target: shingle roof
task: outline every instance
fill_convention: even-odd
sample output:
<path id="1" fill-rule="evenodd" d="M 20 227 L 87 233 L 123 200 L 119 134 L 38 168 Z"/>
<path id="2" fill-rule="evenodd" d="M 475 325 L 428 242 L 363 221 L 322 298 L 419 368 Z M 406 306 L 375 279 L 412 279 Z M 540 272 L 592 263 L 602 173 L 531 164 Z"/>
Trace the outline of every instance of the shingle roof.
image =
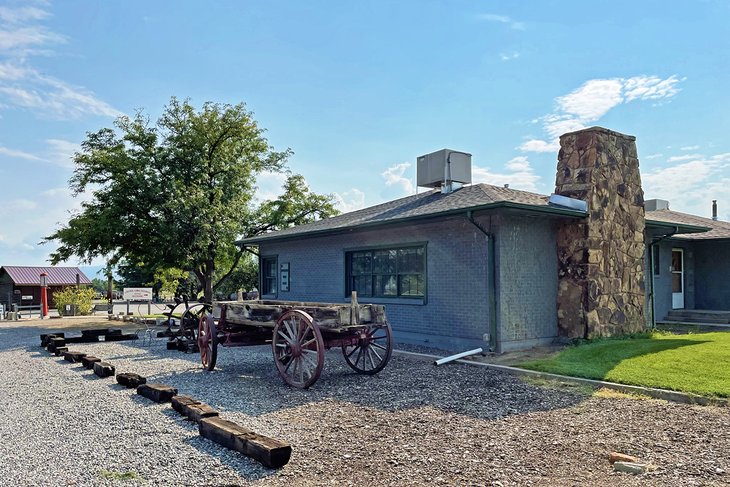
<path id="1" fill-rule="evenodd" d="M 78 267 L 45 267 L 23 266 L 2 266 L 0 270 L 5 270 L 16 285 L 40 285 L 40 274 L 45 272 L 48 275 L 47 280 L 47 285 L 76 285 L 76 275 L 79 274 L 80 284 L 91 284 L 91 282 Z"/>
<path id="2" fill-rule="evenodd" d="M 460 188 L 448 194 L 442 194 L 438 189 L 402 198 L 371 207 L 343 214 L 337 216 L 243 240 L 242 243 L 255 243 L 266 240 L 284 238 L 296 235 L 327 233 L 358 227 L 363 227 L 396 222 L 400 220 L 441 216 L 461 211 L 503 207 L 519 208 L 525 210 L 581 217 L 586 214 L 582 212 L 548 205 L 548 196 L 529 192 L 484 184 L 476 184 Z"/>
<path id="3" fill-rule="evenodd" d="M 679 225 L 699 227 L 698 231 L 703 233 L 692 233 L 673 236 L 675 238 L 689 240 L 730 239 L 730 222 L 720 221 L 689 214 L 668 210 L 657 210 L 646 212 L 646 222 L 658 222 Z M 708 230 L 702 231 L 703 228 Z"/>

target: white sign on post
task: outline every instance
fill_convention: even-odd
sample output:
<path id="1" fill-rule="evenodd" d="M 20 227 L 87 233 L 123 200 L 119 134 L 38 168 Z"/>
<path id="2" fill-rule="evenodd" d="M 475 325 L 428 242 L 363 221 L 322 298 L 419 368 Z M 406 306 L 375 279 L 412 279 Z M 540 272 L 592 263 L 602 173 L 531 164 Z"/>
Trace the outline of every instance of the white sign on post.
<path id="1" fill-rule="evenodd" d="M 152 301 L 152 288 L 123 288 L 123 299 L 129 301 Z"/>

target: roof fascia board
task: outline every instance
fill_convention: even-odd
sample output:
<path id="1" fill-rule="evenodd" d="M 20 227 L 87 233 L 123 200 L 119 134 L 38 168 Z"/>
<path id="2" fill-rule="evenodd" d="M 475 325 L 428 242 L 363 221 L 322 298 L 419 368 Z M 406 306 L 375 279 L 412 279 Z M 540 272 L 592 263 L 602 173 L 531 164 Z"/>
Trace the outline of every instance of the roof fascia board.
<path id="1" fill-rule="evenodd" d="M 575 218 L 582 218 L 587 216 L 587 212 L 546 206 L 545 207 L 511 202 L 498 202 L 490 204 L 467 207 L 422 215 L 397 218 L 384 221 L 357 224 L 329 229 L 316 230 L 309 232 L 295 233 L 279 236 L 262 236 L 239 240 L 235 243 L 241 245 L 284 240 L 296 238 L 342 233 L 353 230 L 365 229 L 380 226 L 431 219 L 463 214 L 468 211 L 479 211 L 506 208 L 551 215 Z"/>

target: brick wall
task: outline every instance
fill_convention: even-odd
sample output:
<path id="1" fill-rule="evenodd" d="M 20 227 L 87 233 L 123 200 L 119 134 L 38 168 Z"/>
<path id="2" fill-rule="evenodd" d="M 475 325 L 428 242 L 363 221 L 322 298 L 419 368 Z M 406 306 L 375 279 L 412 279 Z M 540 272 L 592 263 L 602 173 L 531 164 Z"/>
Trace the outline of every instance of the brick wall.
<path id="1" fill-rule="evenodd" d="M 557 312 L 556 308 L 557 282 L 557 255 L 555 239 L 556 224 L 547 218 L 505 218 L 500 222 L 497 237 L 498 258 L 497 275 L 499 329 L 499 339 L 502 351 L 523 348 L 552 341 L 557 336 Z"/>
<path id="2" fill-rule="evenodd" d="M 345 251 L 371 246 L 426 243 L 427 261 L 427 297 L 423 300 L 382 300 L 361 298 L 362 302 L 378 302 L 386 304 L 386 313 L 398 341 L 455 350 L 479 346 L 486 348 L 489 344 L 483 340 L 489 331 L 490 319 L 488 305 L 487 246 L 486 237 L 462 216 L 436 222 L 412 224 L 398 227 L 387 227 L 332 236 L 299 239 L 295 241 L 265 243 L 260 246 L 262 256 L 276 255 L 279 263 L 288 262 L 290 266 L 290 292 L 278 292 L 276 299 L 328 302 L 348 302 L 350 297 L 345 295 Z M 477 217 L 477 221 L 496 235 L 499 288 L 498 297 L 503 303 L 497 306 L 504 326 L 498 333 L 508 348 L 526 348 L 556 334 L 555 296 L 557 273 L 554 230 L 548 220 L 511 218 L 499 224 L 497 218 Z"/>

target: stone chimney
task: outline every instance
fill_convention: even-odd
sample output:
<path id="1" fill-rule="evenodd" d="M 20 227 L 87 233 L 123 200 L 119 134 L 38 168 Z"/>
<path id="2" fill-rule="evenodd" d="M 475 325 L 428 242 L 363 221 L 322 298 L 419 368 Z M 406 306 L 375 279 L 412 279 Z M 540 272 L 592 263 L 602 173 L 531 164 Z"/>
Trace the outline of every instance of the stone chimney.
<path id="1" fill-rule="evenodd" d="M 588 338 L 641 331 L 645 325 L 644 315 L 645 297 L 644 287 L 645 213 L 635 138 L 599 127 L 594 127 L 561 135 L 556 180 L 556 194 L 587 201 L 589 214 L 586 219 L 564 223 L 558 231 L 557 243 L 559 272 L 559 284 L 557 302 L 559 331 L 562 336 Z"/>

